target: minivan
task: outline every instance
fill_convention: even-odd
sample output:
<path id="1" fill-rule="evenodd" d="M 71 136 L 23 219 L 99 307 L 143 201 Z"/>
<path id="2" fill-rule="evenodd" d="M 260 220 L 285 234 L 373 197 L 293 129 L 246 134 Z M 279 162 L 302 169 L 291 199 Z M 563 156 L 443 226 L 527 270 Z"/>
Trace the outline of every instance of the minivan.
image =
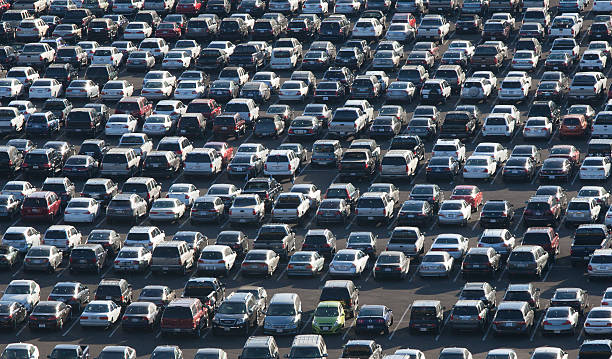
<path id="1" fill-rule="evenodd" d="M 304 357 L 307 352 L 310 359 L 323 359 L 328 357 L 327 347 L 323 338 L 320 334 L 302 334 L 294 337 L 291 347 L 290 352 L 286 357 L 290 359 L 300 359 Z"/>
<path id="2" fill-rule="evenodd" d="M 140 168 L 141 157 L 137 155 L 133 148 L 111 148 L 104 156 L 100 168 L 100 175 L 104 177 L 111 176 L 120 176 L 131 177 L 135 175 L 139 172 Z"/>
<path id="3" fill-rule="evenodd" d="M 161 242 L 153 249 L 152 254 L 150 267 L 152 272 L 156 273 L 173 271 L 184 274 L 195 265 L 194 253 L 193 252 L 184 241 Z"/>
<path id="4" fill-rule="evenodd" d="M 337 165 L 342 157 L 343 150 L 339 140 L 318 140 L 314 142 L 313 147 L 311 159 L 311 163 L 318 165 Z"/>
<path id="5" fill-rule="evenodd" d="M 296 293 L 277 293 L 272 298 L 268 306 L 264 321 L 263 330 L 264 334 L 281 334 L 285 333 L 292 334 L 298 334 L 302 323 L 302 306 L 300 298 Z"/>
<path id="6" fill-rule="evenodd" d="M 439 300 L 414 300 L 410 310 L 409 328 L 411 333 L 422 332 L 427 332 L 440 333 L 444 322 L 444 308 Z"/>
<path id="7" fill-rule="evenodd" d="M 319 301 L 340 301 L 342 304 L 346 314 L 349 317 L 353 317 L 356 315 L 359 304 L 359 291 L 351 280 L 327 280 L 321 291 Z"/>
<path id="8" fill-rule="evenodd" d="M 503 334 L 508 333 L 529 335 L 534 324 L 534 311 L 532 310 L 527 302 L 513 301 L 506 301 L 499 304 L 492 324 L 492 329 L 494 334 Z"/>
<path id="9" fill-rule="evenodd" d="M 415 170 L 418 163 L 418 159 L 416 159 L 412 151 L 408 150 L 389 150 L 382 159 L 380 171 L 380 178 L 386 178 L 409 179 L 416 174 Z"/>

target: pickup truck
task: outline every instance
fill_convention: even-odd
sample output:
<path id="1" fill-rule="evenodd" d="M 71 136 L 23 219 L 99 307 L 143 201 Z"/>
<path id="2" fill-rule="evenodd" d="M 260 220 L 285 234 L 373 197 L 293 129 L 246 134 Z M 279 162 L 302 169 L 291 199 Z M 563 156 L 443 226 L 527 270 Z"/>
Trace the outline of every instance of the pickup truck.
<path id="1" fill-rule="evenodd" d="M 210 320 L 212 320 L 215 310 L 225 298 L 225 290 L 226 286 L 216 278 L 208 277 L 198 277 L 189 279 L 185 285 L 183 292 L 182 297 L 198 298 L 206 309 Z"/>
<path id="2" fill-rule="evenodd" d="M 562 52 L 566 53 L 576 61 L 578 58 L 580 51 L 579 45 L 574 38 L 569 38 L 565 37 L 563 38 L 558 38 L 554 40 L 551 48 L 550 52 Z"/>
<path id="3" fill-rule="evenodd" d="M 462 6 L 459 0 L 430 0 L 428 3 L 428 9 L 430 13 L 439 13 L 452 14 L 456 14 Z"/>
<path id="4" fill-rule="evenodd" d="M 45 43 L 27 43 L 23 48 L 22 52 L 18 55 L 17 62 L 18 65 L 23 65 L 41 67 L 45 68 L 48 64 L 52 63 L 55 57 L 55 50 L 49 45 Z"/>
<path id="5" fill-rule="evenodd" d="M 357 108 L 342 107 L 337 109 L 333 116 L 331 121 L 328 126 L 328 131 L 331 136 L 335 136 L 340 138 L 344 138 L 352 136 L 356 136 L 366 128 L 367 120 L 367 115 Z"/>
<path id="6" fill-rule="evenodd" d="M 233 66 L 240 66 L 246 69 L 253 69 L 257 72 L 259 68 L 264 67 L 266 56 L 265 52 L 261 50 L 258 46 L 246 44 L 239 44 L 234 50 L 234 51 L 229 57 L 229 64 Z"/>
<path id="7" fill-rule="evenodd" d="M 349 146 L 349 149 L 366 149 L 370 151 L 375 160 L 376 165 L 379 165 L 382 159 L 382 153 L 380 147 L 375 140 L 371 139 L 357 139 L 353 140 Z"/>
<path id="8" fill-rule="evenodd" d="M 241 193 L 244 194 L 257 194 L 265 203 L 266 210 L 271 209 L 274 202 L 279 195 L 282 191 L 282 186 L 274 178 L 260 177 L 255 178 L 251 178 L 245 185 Z"/>
<path id="9" fill-rule="evenodd" d="M 569 89 L 568 98 L 569 101 L 579 101 L 589 99 L 595 101 L 605 96 L 606 92 L 606 78 L 601 72 L 577 72 L 573 78 Z"/>
<path id="10" fill-rule="evenodd" d="M 442 44 L 450 31 L 450 25 L 443 16 L 439 15 L 425 15 L 422 19 L 417 29 L 416 36 L 417 39 L 428 39 L 439 40 Z"/>
<path id="11" fill-rule="evenodd" d="M 281 193 L 277 199 L 272 210 L 272 216 L 273 220 L 285 223 L 286 222 L 300 223 L 305 219 L 310 207 L 310 200 L 301 193 L 289 192 L 291 193 Z"/>
<path id="12" fill-rule="evenodd" d="M 571 245 L 570 254 L 572 267 L 589 262 L 591 256 L 595 250 L 600 249 L 608 248 L 611 241 L 610 233 L 604 224 L 588 224 L 582 225 L 577 228 Z"/>
<path id="13" fill-rule="evenodd" d="M 374 120 L 375 116 L 374 113 L 374 109 L 372 105 L 366 100 L 352 99 L 345 102 L 343 107 L 350 108 L 357 108 L 361 110 L 367 117 L 366 121 L 366 125 L 370 125 Z"/>
<path id="14" fill-rule="evenodd" d="M 495 46 L 491 45 L 478 45 L 475 50 L 475 51 L 470 60 L 472 68 L 479 68 L 495 70 L 499 70 L 503 65 L 504 60 L 504 56 L 502 52 Z"/>
<path id="15" fill-rule="evenodd" d="M 229 218 L 230 224 L 241 224 L 252 223 L 261 224 L 265 215 L 265 203 L 257 194 L 244 194 L 236 197 L 229 210 Z"/>
<path id="16" fill-rule="evenodd" d="M 465 139 L 474 136 L 478 130 L 478 124 L 476 119 L 473 115 L 466 111 L 449 111 L 446 116 L 441 128 L 440 135 L 441 138 L 454 138 Z"/>
<path id="17" fill-rule="evenodd" d="M 47 356 L 48 359 L 89 359 L 89 345 L 64 344 L 57 344 L 53 349 L 50 355 Z"/>
<path id="18" fill-rule="evenodd" d="M 503 12 L 511 12 L 516 13 L 521 11 L 522 5 L 522 0 L 490 0 L 489 5 L 489 11 L 493 13 L 500 11 Z"/>
<path id="19" fill-rule="evenodd" d="M 554 18 L 551 25 L 549 29 L 549 38 L 553 39 L 554 38 L 564 37 L 569 38 L 577 38 L 581 30 L 582 25 L 582 21 L 577 21 L 575 17 L 562 15 Z"/>
<path id="20" fill-rule="evenodd" d="M 366 149 L 348 149 L 344 154 L 340 162 L 339 169 L 340 179 L 353 178 L 362 178 L 365 176 L 370 177 L 374 175 L 376 171 L 376 164 L 375 159 L 370 151 Z"/>
<path id="21" fill-rule="evenodd" d="M 253 249 L 267 249 L 272 250 L 280 256 L 283 260 L 287 260 L 291 252 L 295 251 L 296 247 L 296 239 L 295 234 L 287 224 L 264 224 L 259 230 L 254 242 Z"/>

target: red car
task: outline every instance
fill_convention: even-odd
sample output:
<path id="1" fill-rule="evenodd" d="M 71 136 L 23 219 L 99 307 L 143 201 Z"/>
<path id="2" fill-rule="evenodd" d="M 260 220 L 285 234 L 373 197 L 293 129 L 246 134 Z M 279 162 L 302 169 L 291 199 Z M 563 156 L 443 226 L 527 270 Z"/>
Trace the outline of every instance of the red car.
<path id="1" fill-rule="evenodd" d="M 550 258 L 554 258 L 559 252 L 559 235 L 553 228 L 549 227 L 529 227 L 526 231 L 523 237 L 522 244 L 525 245 L 540 245 L 543 249 L 549 253 Z"/>
<path id="2" fill-rule="evenodd" d="M 186 113 L 199 113 L 203 114 L 206 119 L 208 123 L 213 123 L 211 122 L 216 116 L 221 114 L 221 106 L 213 99 L 195 99 L 190 102 L 186 109 Z"/>
<path id="3" fill-rule="evenodd" d="M 588 122 L 584 115 L 576 114 L 571 114 L 563 116 L 559 134 L 560 138 L 562 139 L 566 137 L 582 137 L 588 134 L 589 127 Z"/>
<path id="4" fill-rule="evenodd" d="M 171 40 L 175 40 L 181 37 L 182 31 L 179 25 L 175 23 L 168 22 L 164 22 L 159 24 L 155 32 L 155 36 L 163 38 L 168 41 Z"/>
<path id="5" fill-rule="evenodd" d="M 201 0 L 179 0 L 177 5 L 176 6 L 176 13 L 180 14 L 195 15 L 199 13 L 203 6 L 203 1 Z"/>
<path id="6" fill-rule="evenodd" d="M 4 13 L 5 12 L 11 8 L 11 3 L 7 1 L 1 0 L 0 1 L 0 13 Z"/>
<path id="7" fill-rule="evenodd" d="M 234 155 L 234 147 L 229 146 L 228 143 L 224 142 L 207 142 L 204 146 L 204 148 L 211 148 L 215 149 L 218 153 L 222 155 L 223 163 L 223 165 L 226 165 L 233 159 Z"/>
<path id="8" fill-rule="evenodd" d="M 472 212 L 476 212 L 482 204 L 483 200 L 483 194 L 479 187 L 474 185 L 457 185 L 453 190 L 450 200 L 458 200 L 463 199 L 472 206 Z"/>
<path id="9" fill-rule="evenodd" d="M 551 148 L 549 158 L 566 158 L 575 165 L 580 164 L 580 152 L 575 146 L 571 145 L 556 145 Z"/>
<path id="10" fill-rule="evenodd" d="M 209 326 L 208 319 L 208 312 L 206 307 L 202 305 L 199 299 L 195 298 L 181 298 L 175 299 L 169 303 L 164 312 L 161 319 L 160 327 L 162 335 L 185 333 L 189 333 L 199 338 L 204 330 Z"/>
<path id="11" fill-rule="evenodd" d="M 49 191 L 37 191 L 27 196 L 24 200 L 21 211 L 21 216 L 23 220 L 38 220 L 42 219 L 53 223 L 55 219 L 61 214 L 61 198 L 56 193 Z"/>
<path id="12" fill-rule="evenodd" d="M 153 107 L 151 103 L 145 98 L 140 96 L 134 96 L 130 97 L 125 97 L 120 100 L 115 110 L 115 114 L 130 114 L 135 117 L 141 122 L 144 122 L 145 118 L 151 115 L 153 111 Z"/>

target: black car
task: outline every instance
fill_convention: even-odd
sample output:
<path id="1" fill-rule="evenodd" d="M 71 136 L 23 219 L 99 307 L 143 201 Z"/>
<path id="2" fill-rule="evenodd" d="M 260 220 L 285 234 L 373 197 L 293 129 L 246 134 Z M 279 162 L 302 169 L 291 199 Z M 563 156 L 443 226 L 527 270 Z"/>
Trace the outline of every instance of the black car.
<path id="1" fill-rule="evenodd" d="M 322 81 L 339 81 L 345 88 L 346 92 L 348 92 L 353 83 L 355 77 L 352 71 L 347 67 L 329 67 L 323 75 Z"/>
<path id="2" fill-rule="evenodd" d="M 560 123 L 561 112 L 559 107 L 552 99 L 547 101 L 534 101 L 531 105 L 528 113 L 527 118 L 536 117 L 546 117 L 553 123 L 553 127 Z"/>
<path id="3" fill-rule="evenodd" d="M 408 135 L 400 134 L 401 135 L 394 136 L 391 142 L 390 149 L 397 149 L 408 150 L 412 151 L 416 158 L 420 160 L 425 160 L 425 146 L 422 140 L 419 136 Z"/>
<path id="4" fill-rule="evenodd" d="M 78 72 L 72 64 L 68 63 L 56 63 L 48 66 L 43 77 L 47 78 L 51 78 L 55 79 L 63 85 L 63 88 L 66 88 L 72 80 L 78 78 Z"/>
<path id="5" fill-rule="evenodd" d="M 61 173 L 63 166 L 63 162 L 61 154 L 57 151 L 53 149 L 34 149 L 26 154 L 22 167 L 25 177 L 28 178 L 34 176 L 43 176 L 52 177 Z"/>
<path id="6" fill-rule="evenodd" d="M 71 306 L 74 314 L 80 313 L 86 306 L 90 302 L 91 296 L 90 290 L 86 285 L 79 282 L 57 282 L 48 297 L 48 300 L 61 301 Z"/>
<path id="7" fill-rule="evenodd" d="M 393 314 L 391 309 L 384 305 L 363 305 L 360 309 L 355 322 L 355 333 L 362 333 L 368 332 L 373 333 L 378 333 L 382 332 L 385 334 L 389 334 L 389 329 L 393 323 Z"/>
<path id="8" fill-rule="evenodd" d="M 221 21 L 219 29 L 219 39 L 224 40 L 232 41 L 233 40 L 241 40 L 249 36 L 249 29 L 246 23 L 242 19 L 238 18 L 226 18 Z"/>
<path id="9" fill-rule="evenodd" d="M 422 226 L 433 223 L 435 220 L 435 215 L 433 206 L 428 201 L 420 200 L 407 200 L 402 205 L 398 213 L 397 221 L 398 225 Z"/>
<path id="10" fill-rule="evenodd" d="M 55 116 L 55 117 L 59 119 L 61 123 L 64 123 L 66 118 L 73 108 L 73 107 L 70 101 L 64 98 L 53 98 L 45 100 L 43 106 L 42 111 L 51 111 Z"/>
<path id="11" fill-rule="evenodd" d="M 104 41 L 114 41 L 120 33 L 119 27 L 113 20 L 106 18 L 100 18 L 92 20 L 88 27 L 88 40 L 93 41 L 97 40 Z"/>
<path id="12" fill-rule="evenodd" d="M 312 39 L 315 35 L 317 31 L 315 25 L 311 19 L 307 18 L 294 18 L 289 21 L 288 28 L 288 34 L 300 40 L 305 41 Z"/>
<path id="13" fill-rule="evenodd" d="M 281 32 L 280 26 L 275 20 L 271 19 L 258 19 L 254 24 L 252 37 L 254 40 L 273 41 L 277 39 Z"/>
<path id="14" fill-rule="evenodd" d="M 282 187 L 279 182 L 275 179 L 270 177 L 258 177 L 249 179 L 242 190 L 242 194 L 257 194 L 265 203 L 266 210 L 271 209 L 273 204 L 278 196 L 282 191 Z"/>
<path id="15" fill-rule="evenodd" d="M 15 302 L 4 301 L 0 303 L 0 328 L 4 328 L 8 329 L 15 330 L 23 323 L 24 323 L 28 316 L 26 308 L 21 303 Z"/>
<path id="16" fill-rule="evenodd" d="M 346 41 L 350 36 L 351 26 L 350 28 L 350 23 L 344 21 L 340 19 L 329 18 L 322 21 L 318 32 L 318 39 L 331 41 L 338 42 Z"/>
<path id="17" fill-rule="evenodd" d="M 508 228 L 514 219 L 514 207 L 508 200 L 488 200 L 483 206 L 480 215 L 479 223 L 482 228 Z"/>
<path id="18" fill-rule="evenodd" d="M 529 157 L 510 157 L 504 166 L 502 174 L 502 179 L 505 181 L 510 181 L 514 180 L 523 181 L 531 181 L 535 177 L 538 167 L 535 161 Z"/>
<path id="19" fill-rule="evenodd" d="M 608 40 L 612 39 L 612 24 L 605 22 L 596 22 L 591 25 L 588 32 L 590 40 Z"/>
<path id="20" fill-rule="evenodd" d="M 223 51 L 219 49 L 206 48 L 202 49 L 197 60 L 196 59 L 195 68 L 201 70 L 211 70 L 218 71 L 225 67 L 228 63 L 229 56 Z"/>
<path id="21" fill-rule="evenodd" d="M 426 169 L 426 179 L 431 182 L 438 180 L 448 180 L 453 181 L 460 175 L 462 170 L 462 166 L 460 162 L 456 161 L 453 157 L 447 157 L 442 156 L 438 157 L 432 157 L 427 164 Z"/>
<path id="22" fill-rule="evenodd" d="M 476 14 L 461 14 L 457 20 L 455 24 L 456 32 L 459 33 L 470 33 L 479 32 L 482 30 L 483 24 L 482 18 Z"/>
<path id="23" fill-rule="evenodd" d="M 334 62 L 335 66 L 344 66 L 350 69 L 355 70 L 359 70 L 364 64 L 366 60 L 364 53 L 357 48 L 353 47 L 343 47 L 338 52 L 336 58 Z"/>
<path id="24" fill-rule="evenodd" d="M 86 28 L 93 19 L 95 19 L 95 15 L 88 9 L 81 8 L 79 9 L 74 9 L 68 10 L 65 14 L 62 19 L 62 24 L 74 24 L 80 27 Z"/>
<path id="25" fill-rule="evenodd" d="M 100 281 L 95 293 L 95 300 L 112 300 L 118 305 L 124 308 L 128 306 L 132 302 L 133 294 L 132 286 L 124 279 L 105 278 Z"/>
<path id="26" fill-rule="evenodd" d="M 347 88 L 339 81 L 322 81 L 317 84 L 314 95 L 315 100 L 322 101 L 322 102 L 339 101 L 343 100 L 347 94 Z"/>
<path id="27" fill-rule="evenodd" d="M 444 193 L 437 184 L 416 184 L 412 189 L 409 196 L 409 200 L 424 200 L 429 202 L 433 207 L 436 214 L 442 202 L 445 200 Z"/>
<path id="28" fill-rule="evenodd" d="M 220 245 L 225 245 L 230 247 L 239 257 L 243 257 L 248 251 L 250 247 L 249 242 L 247 236 L 243 232 L 239 231 L 221 231 L 217 236 L 215 244 Z"/>
<path id="29" fill-rule="evenodd" d="M 101 87 L 107 82 L 118 78 L 118 72 L 112 65 L 106 64 L 95 64 L 88 67 L 85 73 L 85 78 L 91 80 L 97 84 Z"/>

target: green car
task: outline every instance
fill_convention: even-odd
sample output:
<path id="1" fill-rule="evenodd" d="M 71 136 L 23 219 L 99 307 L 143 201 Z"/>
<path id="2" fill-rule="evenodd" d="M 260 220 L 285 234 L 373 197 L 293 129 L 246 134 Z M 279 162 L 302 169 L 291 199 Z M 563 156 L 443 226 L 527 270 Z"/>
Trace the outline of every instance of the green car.
<path id="1" fill-rule="evenodd" d="M 319 303 L 315 311 L 312 326 L 313 332 L 317 334 L 324 334 L 337 333 L 345 327 L 345 313 L 341 302 L 337 301 L 324 301 Z"/>

